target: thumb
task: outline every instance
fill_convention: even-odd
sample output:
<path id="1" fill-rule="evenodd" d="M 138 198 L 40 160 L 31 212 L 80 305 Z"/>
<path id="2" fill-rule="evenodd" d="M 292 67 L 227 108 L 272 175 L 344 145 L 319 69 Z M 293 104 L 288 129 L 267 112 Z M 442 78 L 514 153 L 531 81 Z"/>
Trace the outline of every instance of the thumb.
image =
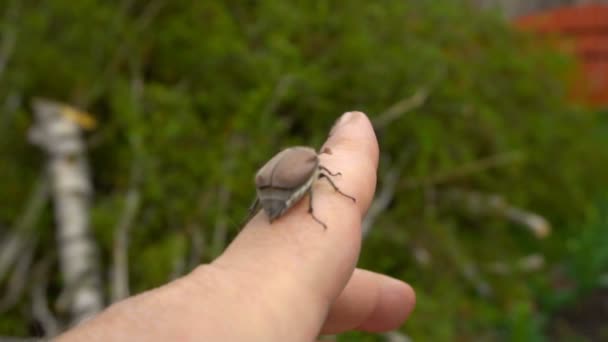
<path id="1" fill-rule="evenodd" d="M 337 121 L 320 155 L 320 164 L 335 173 L 340 172 L 340 176 L 332 177 L 333 182 L 342 192 L 356 198 L 356 202 L 338 193 L 329 183 L 322 179 L 313 184 L 314 214 L 328 226 L 325 231 L 308 213 L 309 203 L 306 197 L 281 217 L 271 224 L 263 211 L 252 219 L 226 250 L 213 264 L 233 274 L 244 282 L 251 292 L 260 298 L 265 298 L 275 303 L 279 326 L 296 322 L 301 327 L 308 327 L 316 333 L 323 323 L 331 304 L 344 288 L 353 273 L 359 255 L 361 239 L 361 219 L 369 206 L 374 194 L 378 159 L 378 144 L 371 124 L 366 115 L 360 112 L 347 112 Z"/>

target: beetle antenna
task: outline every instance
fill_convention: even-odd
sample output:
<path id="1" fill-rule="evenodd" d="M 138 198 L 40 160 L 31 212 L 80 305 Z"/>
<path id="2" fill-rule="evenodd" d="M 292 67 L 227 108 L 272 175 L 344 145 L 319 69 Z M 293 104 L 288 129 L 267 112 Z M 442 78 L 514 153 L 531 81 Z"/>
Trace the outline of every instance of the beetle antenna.
<path id="1" fill-rule="evenodd" d="M 320 170 L 324 171 L 328 174 L 332 176 L 340 176 L 342 175 L 341 172 L 333 173 L 327 168 L 324 166 L 320 165 L 318 166 Z"/>
<path id="2" fill-rule="evenodd" d="M 346 197 L 351 199 L 354 203 L 357 200 L 353 197 L 343 192 L 338 188 L 330 177 L 326 174 L 321 172 L 320 174 L 319 172 L 319 178 L 325 178 L 330 184 L 334 189 L 336 191 L 342 195 Z"/>
<path id="3" fill-rule="evenodd" d="M 328 229 L 327 228 L 326 224 L 319 219 L 314 215 L 313 204 L 313 193 L 312 188 L 311 189 L 308 193 L 309 193 L 309 207 L 308 212 L 312 217 L 313 219 L 323 226 L 324 230 Z"/>

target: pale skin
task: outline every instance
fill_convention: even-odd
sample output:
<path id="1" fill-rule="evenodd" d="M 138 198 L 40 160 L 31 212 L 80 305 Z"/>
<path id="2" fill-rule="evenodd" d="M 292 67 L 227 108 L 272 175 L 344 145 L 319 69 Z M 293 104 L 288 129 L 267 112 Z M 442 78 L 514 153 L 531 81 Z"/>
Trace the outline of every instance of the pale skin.
<path id="1" fill-rule="evenodd" d="M 375 189 L 379 150 L 375 134 L 366 115 L 359 112 L 347 112 L 336 122 L 320 154 L 321 164 L 332 170 L 341 172 L 342 176 L 332 177 L 342 191 L 356 198 L 356 202 L 339 194 L 324 180 L 314 183 L 314 213 L 328 225 L 325 231 L 310 217 L 306 197 L 271 225 L 263 212 L 258 213 L 243 229 L 222 255 L 210 264 L 202 265 L 180 279 L 112 305 L 96 317 L 68 331 L 56 339 L 61 342 L 82 341 L 315 341 L 323 334 L 333 334 L 353 330 L 381 332 L 400 328 L 414 307 L 415 295 L 411 287 L 402 281 L 356 267 L 361 245 L 361 221 L 372 200 Z"/>

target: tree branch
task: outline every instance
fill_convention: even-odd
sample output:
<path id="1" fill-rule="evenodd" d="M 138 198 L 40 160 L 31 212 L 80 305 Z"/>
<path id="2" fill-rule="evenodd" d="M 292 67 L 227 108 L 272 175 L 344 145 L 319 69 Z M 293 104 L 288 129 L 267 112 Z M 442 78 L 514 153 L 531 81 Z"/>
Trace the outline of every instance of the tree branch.
<path id="1" fill-rule="evenodd" d="M 83 97 L 79 102 L 80 105 L 86 106 L 92 102 L 111 84 L 110 80 L 115 76 L 117 70 L 125 59 L 131 58 L 133 54 L 133 48 L 132 43 L 138 40 L 140 34 L 146 30 L 160 12 L 161 13 L 162 9 L 168 2 L 165 0 L 154 0 L 146 2 L 146 6 L 140 11 L 140 15 L 137 19 L 132 19 L 128 16 L 124 14 L 123 18 L 133 22 L 132 29 L 125 33 L 124 39 L 116 44 L 117 46 L 112 55 L 107 58 L 108 62 L 100 76 L 100 78 L 90 90 Z M 123 13 L 127 13 L 134 2 L 130 1 L 122 5 Z"/>
<path id="2" fill-rule="evenodd" d="M 384 337 L 386 338 L 386 342 L 411 342 L 412 340 L 410 337 L 398 331 L 392 331 L 390 332 L 384 333 Z"/>
<path id="3" fill-rule="evenodd" d="M 132 226 L 140 207 L 141 198 L 139 190 L 139 185 L 142 179 L 142 159 L 141 142 L 136 136 L 130 135 L 130 143 L 134 155 L 132 161 L 131 166 L 129 186 L 125 199 L 125 205 L 119 221 L 115 229 L 113 250 L 112 287 L 112 302 L 119 301 L 129 296 L 130 292 L 129 285 L 129 268 L 128 257 L 129 235 Z M 141 77 L 137 76 L 132 78 L 131 85 L 132 102 L 139 112 L 139 108 L 142 100 L 143 92 L 143 82 Z"/>
<path id="4" fill-rule="evenodd" d="M 428 86 L 417 89 L 414 94 L 397 102 L 373 119 L 373 125 L 377 130 L 384 128 L 407 113 L 412 111 L 424 105 L 430 93 L 430 88 Z"/>
<path id="5" fill-rule="evenodd" d="M 27 202 L 22 214 L 8 234 L 8 236 L 2 242 L 0 250 L 0 281 L 2 281 L 10 268 L 17 260 L 20 254 L 21 249 L 30 235 L 37 221 L 40 217 L 47 203 L 49 196 L 49 188 L 47 178 L 43 175 L 38 180 Z"/>
<path id="6" fill-rule="evenodd" d="M 500 217 L 512 222 L 528 228 L 538 239 L 547 237 L 551 232 L 551 225 L 545 218 L 540 215 L 514 206 L 508 203 L 504 198 L 499 195 L 493 194 L 484 194 L 479 192 L 456 189 L 452 189 L 443 193 L 443 198 L 453 205 L 460 207 L 470 214 L 478 216 L 488 216 L 488 215 Z"/>
<path id="7" fill-rule="evenodd" d="M 4 22 L 5 26 L 2 31 L 0 47 L 0 79 L 1 79 L 8 63 L 14 51 L 17 39 L 17 34 L 16 23 L 18 22 L 17 17 L 19 1 L 11 1 L 5 14 Z"/>
<path id="8" fill-rule="evenodd" d="M 546 263 L 544 255 L 539 253 L 534 253 L 520 258 L 514 262 L 510 260 L 508 261 L 495 261 L 488 264 L 488 269 L 493 273 L 505 276 L 510 276 L 516 272 L 525 272 L 529 273 L 538 271 L 544 267 Z"/>
<path id="9" fill-rule="evenodd" d="M 31 290 L 32 302 L 32 312 L 35 319 L 40 323 L 44 330 L 45 336 L 52 338 L 60 333 L 61 329 L 58 321 L 49 308 L 47 296 L 46 292 L 51 264 L 51 257 L 48 256 L 36 265 L 34 272 L 35 281 L 34 282 Z"/>
<path id="10" fill-rule="evenodd" d="M 216 221 L 211 245 L 211 250 L 214 255 L 219 255 L 225 246 L 226 244 L 227 233 L 228 223 L 226 210 L 231 197 L 231 191 L 224 186 L 220 186 L 218 190 L 218 196 L 217 200 L 218 206 Z"/>
<path id="11" fill-rule="evenodd" d="M 29 285 L 30 267 L 33 261 L 35 252 L 35 243 L 27 243 L 20 251 L 20 257 L 16 265 L 11 278 L 8 283 L 6 291 L 4 295 L 0 300 L 0 313 L 5 312 L 17 304 L 24 291 Z"/>
<path id="12" fill-rule="evenodd" d="M 395 194 L 396 186 L 400 176 L 400 169 L 396 168 L 391 168 L 384 174 L 382 186 L 381 190 L 373 201 L 362 223 L 362 231 L 363 237 L 367 236 L 371 230 L 375 221 L 380 214 L 385 211 L 390 204 Z"/>
<path id="13" fill-rule="evenodd" d="M 470 162 L 460 166 L 458 168 L 422 178 L 409 180 L 404 183 L 404 188 L 416 188 L 421 186 L 436 185 L 453 181 L 457 179 L 466 177 L 476 173 L 480 173 L 489 169 L 511 164 L 522 161 L 524 159 L 523 154 L 517 151 L 498 154 Z"/>
<path id="14" fill-rule="evenodd" d="M 187 264 L 186 266 L 189 271 L 194 268 L 200 264 L 202 256 L 203 256 L 205 241 L 204 237 L 201 231 L 201 227 L 196 224 L 191 224 L 189 228 L 190 237 L 191 242 L 190 251 Z"/>
<path id="15" fill-rule="evenodd" d="M 385 163 L 387 171 L 383 174 L 382 181 L 382 186 L 376 197 L 374 199 L 362 223 L 362 234 L 364 239 L 369 234 L 378 216 L 388 208 L 392 201 L 403 169 L 412 156 L 415 149 L 412 145 L 407 148 L 403 149 L 394 162 L 391 160 L 390 156 L 386 155 L 381 158 Z"/>
<path id="16" fill-rule="evenodd" d="M 214 232 L 211 243 L 211 253 L 214 255 L 219 255 L 226 245 L 228 222 L 229 215 L 227 211 L 228 205 L 231 199 L 232 193 L 230 188 L 224 183 L 217 190 L 217 213 Z M 236 134 L 231 136 L 228 146 L 227 156 L 222 166 L 222 172 L 226 174 L 231 174 L 233 169 L 235 168 L 237 152 L 236 151 L 239 146 Z"/>
<path id="17" fill-rule="evenodd" d="M 290 74 L 283 76 L 279 79 L 272 95 L 266 106 L 262 112 L 270 114 L 275 112 L 293 84 L 294 82 L 294 77 Z"/>
<path id="18" fill-rule="evenodd" d="M 123 299 L 129 296 L 130 292 L 129 287 L 129 272 L 128 257 L 129 233 L 140 206 L 140 195 L 138 189 L 131 187 L 126 194 L 125 205 L 123 212 L 115 230 L 115 234 L 113 250 L 112 289 L 112 301 L 115 302 Z"/>

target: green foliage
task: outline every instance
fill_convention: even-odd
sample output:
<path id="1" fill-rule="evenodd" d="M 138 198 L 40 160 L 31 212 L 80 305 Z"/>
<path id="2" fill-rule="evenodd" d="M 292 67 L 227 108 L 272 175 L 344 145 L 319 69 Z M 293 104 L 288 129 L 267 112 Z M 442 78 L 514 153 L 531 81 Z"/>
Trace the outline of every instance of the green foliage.
<path id="1" fill-rule="evenodd" d="M 568 260 L 570 273 L 572 278 L 577 280 L 578 286 L 581 291 L 588 291 L 597 287 L 600 283 L 601 277 L 608 272 L 608 249 L 604 248 L 608 245 L 608 200 L 604 200 L 603 206 L 598 208 L 598 212 L 594 213 L 596 217 L 592 218 L 589 223 L 581 228 L 581 232 L 570 241 L 569 247 L 572 257 Z"/>
<path id="2" fill-rule="evenodd" d="M 110 264 L 113 235 L 129 189 L 137 189 L 142 195 L 130 236 L 131 286 L 139 292 L 162 283 L 183 270 L 183 261 L 193 254 L 193 236 L 200 234 L 209 245 L 196 262 L 210 262 L 234 234 L 254 194 L 251 178 L 257 167 L 284 146 L 301 143 L 319 147 L 336 117 L 346 110 L 359 109 L 378 119 L 392 106 L 421 90 L 428 90 L 427 100 L 384 127 L 376 127 L 383 155 L 380 182 L 386 169 L 403 164 L 392 206 L 382 214 L 364 245 L 361 266 L 405 279 L 418 291 L 418 306 L 403 331 L 416 340 L 444 341 L 480 339 L 541 340 L 535 307 L 536 287 L 566 255 L 573 255 L 573 268 L 589 287 L 605 264 L 604 232 L 591 229 L 579 237 L 577 228 L 608 181 L 608 142 L 598 114 L 573 107 L 566 100 L 564 80 L 569 70 L 569 59 L 543 48 L 532 38 L 514 31 L 498 17 L 472 10 L 458 1 L 271 1 L 258 2 L 169 0 L 143 1 L 1 1 L 7 11 L 2 27 L 14 26 L 19 35 L 0 83 L 0 223 L 12 224 L 44 164 L 42 155 L 25 139 L 31 122 L 29 99 L 42 95 L 80 106 L 96 115 L 100 127 L 87 136 L 95 189 L 92 223 L 106 265 Z M 501 218 L 471 216 L 440 200 L 442 192 L 454 188 L 498 194 L 514 205 L 538 213 L 554 224 L 555 235 L 546 240 L 537 240 L 522 228 Z M 532 274 L 519 271 L 506 276 L 491 273 L 488 264 L 497 261 L 512 262 L 531 253 L 544 253 L 549 270 Z M 458 171 L 481 160 L 515 152 L 523 158 L 464 174 Z M 51 220 L 43 228 L 45 249 L 54 249 Z M 420 262 L 410 252 L 423 249 L 430 257 L 428 263 Z M 370 335 L 354 333 L 343 340 L 378 339 Z M 12 326 L 16 319 L 2 315 L 0 327 Z M 568 236 L 576 241 L 567 254 L 562 241 Z M 445 174 L 454 175 L 436 182 L 427 180 Z M 1 327 L 1 334 L 15 332 Z M 224 236 L 216 227 L 228 229 Z"/>
<path id="3" fill-rule="evenodd" d="M 14 314 L 9 316 L 10 315 L 3 316 L 0 322 L 0 331 L 5 335 L 19 336 L 26 335 L 28 331 L 27 328 L 27 324 L 18 314 L 18 312 L 11 312 Z"/>
<path id="4" fill-rule="evenodd" d="M 508 339 L 510 341 L 520 341 L 541 342 L 546 340 L 542 330 L 542 326 L 541 321 L 529 303 L 517 303 L 508 315 L 508 325 L 510 329 L 510 333 Z"/>
<path id="5" fill-rule="evenodd" d="M 608 199 L 602 198 L 595 207 L 591 207 L 585 224 L 577 226 L 562 239 L 566 242 L 567 251 L 559 255 L 560 272 L 556 276 L 558 281 L 567 286 L 552 286 L 551 282 L 542 281 L 538 283 L 537 291 L 546 312 L 552 313 L 574 304 L 579 300 L 599 288 L 608 286 L 605 278 L 608 273 L 608 252 L 605 247 L 608 243 Z"/>

